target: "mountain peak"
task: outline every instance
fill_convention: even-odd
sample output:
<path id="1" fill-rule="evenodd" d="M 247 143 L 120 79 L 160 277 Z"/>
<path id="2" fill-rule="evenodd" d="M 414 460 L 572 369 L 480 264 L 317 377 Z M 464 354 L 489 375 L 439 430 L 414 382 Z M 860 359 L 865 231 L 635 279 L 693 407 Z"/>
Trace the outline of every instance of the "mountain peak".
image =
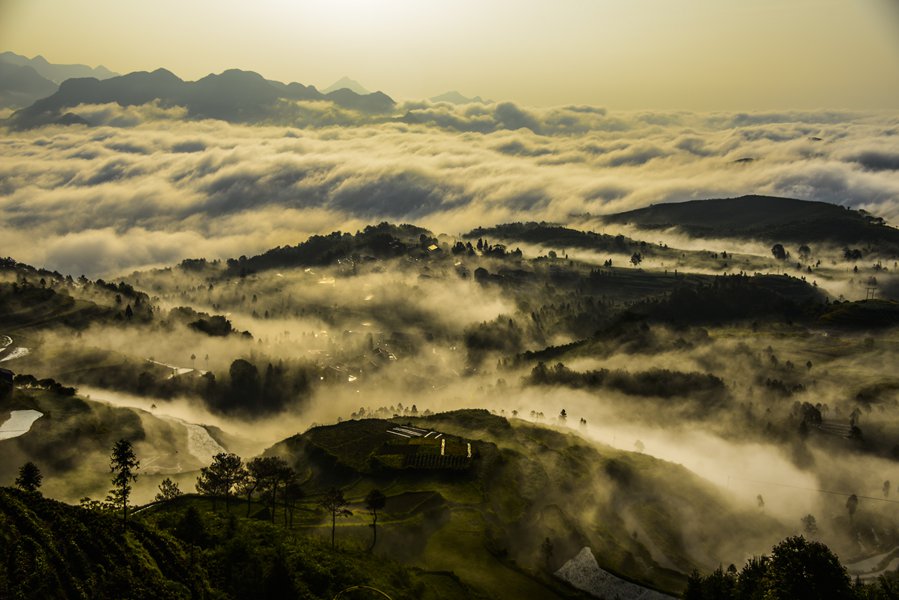
<path id="1" fill-rule="evenodd" d="M 490 101 L 486 101 L 479 96 L 476 96 L 472 98 L 467 97 L 455 90 L 452 90 L 430 98 L 430 101 L 435 103 L 444 102 L 455 104 L 486 103 Z"/>
<path id="2" fill-rule="evenodd" d="M 348 89 L 360 95 L 364 95 L 369 94 L 369 91 L 358 82 L 346 76 L 344 76 L 323 90 L 322 93 L 327 94 L 342 89 Z"/>

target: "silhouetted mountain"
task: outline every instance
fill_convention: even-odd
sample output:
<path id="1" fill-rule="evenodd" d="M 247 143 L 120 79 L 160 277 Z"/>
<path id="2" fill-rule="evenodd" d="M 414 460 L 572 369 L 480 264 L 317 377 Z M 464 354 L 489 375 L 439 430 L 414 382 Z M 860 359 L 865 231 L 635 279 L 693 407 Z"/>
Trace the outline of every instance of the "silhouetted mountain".
<path id="1" fill-rule="evenodd" d="M 290 111 L 283 111 L 284 101 L 303 100 L 325 100 L 346 108 L 368 113 L 382 113 L 391 111 L 396 103 L 382 92 L 362 96 L 346 88 L 324 95 L 314 88 L 295 83 L 288 84 L 267 80 L 257 73 L 232 69 L 219 74 L 212 74 L 193 82 L 184 81 L 165 69 L 157 69 L 151 73 L 137 72 L 101 81 L 95 78 L 79 78 L 65 81 L 55 93 L 14 114 L 11 120 L 13 127 L 25 128 L 60 122 L 65 109 L 83 104 L 115 103 L 126 106 L 158 101 L 165 106 L 184 106 L 191 117 L 220 119 L 232 122 L 255 122 L 265 120 L 289 120 Z"/>
<path id="2" fill-rule="evenodd" d="M 363 112 L 377 113 L 388 112 L 394 107 L 395 103 L 390 97 L 381 92 L 376 92 L 362 96 L 348 89 L 344 88 L 328 93 L 324 98 L 344 107 Z"/>
<path id="3" fill-rule="evenodd" d="M 42 77 L 54 83 L 58 84 L 67 79 L 82 77 L 94 77 L 98 79 L 107 79 L 119 75 L 102 66 L 92 67 L 81 64 L 56 64 L 48 62 L 45 58 L 39 55 L 31 59 L 11 52 L 2 52 L 0 56 L 0 62 L 20 66 L 30 66 Z"/>
<path id="4" fill-rule="evenodd" d="M 446 102 L 454 104 L 486 103 L 490 102 L 485 100 L 478 96 L 471 98 L 462 95 L 459 91 L 452 90 L 431 98 L 429 100 L 436 103 L 439 102 Z"/>
<path id="5" fill-rule="evenodd" d="M 40 98 L 45 97 L 55 92 L 57 88 L 56 84 L 38 74 L 30 65 L 17 65 L 0 61 L 0 107 L 11 107 L 16 108 L 28 105 Z"/>
<path id="6" fill-rule="evenodd" d="M 343 89 L 348 89 L 360 95 L 366 95 L 370 93 L 367 89 L 362 86 L 359 82 L 344 76 L 323 90 L 323 93 L 326 94 Z"/>
<path id="7" fill-rule="evenodd" d="M 783 243 L 826 243 L 838 246 L 879 246 L 886 251 L 899 252 L 899 230 L 889 226 L 880 218 L 830 203 L 783 198 L 751 195 L 737 198 L 701 200 L 654 205 L 641 209 L 605 216 L 606 223 L 628 224 L 647 229 L 660 229 L 676 227 L 693 236 L 704 238 L 748 238 Z"/>

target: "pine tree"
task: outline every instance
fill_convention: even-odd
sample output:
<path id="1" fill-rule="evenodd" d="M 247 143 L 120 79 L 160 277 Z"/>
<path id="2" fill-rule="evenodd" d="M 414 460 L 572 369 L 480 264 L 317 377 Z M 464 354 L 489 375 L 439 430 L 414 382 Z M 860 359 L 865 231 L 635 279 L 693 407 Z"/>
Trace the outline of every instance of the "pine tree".
<path id="1" fill-rule="evenodd" d="M 114 444 L 110 461 L 110 470 L 113 474 L 112 482 L 114 487 L 109 493 L 115 506 L 121 505 L 123 518 L 123 526 L 127 526 L 128 500 L 132 490 L 132 482 L 136 481 L 137 477 L 136 471 L 139 467 L 139 462 L 134 453 L 132 445 L 128 440 L 121 439 Z"/>
<path id="2" fill-rule="evenodd" d="M 178 484 L 167 477 L 159 484 L 159 491 L 155 497 L 155 501 L 166 501 L 175 499 L 183 494 L 178 485 Z"/>
<path id="3" fill-rule="evenodd" d="M 26 462 L 19 470 L 19 474 L 15 481 L 15 485 L 26 492 L 36 492 L 41 485 L 43 477 L 38 467 L 32 462 Z"/>

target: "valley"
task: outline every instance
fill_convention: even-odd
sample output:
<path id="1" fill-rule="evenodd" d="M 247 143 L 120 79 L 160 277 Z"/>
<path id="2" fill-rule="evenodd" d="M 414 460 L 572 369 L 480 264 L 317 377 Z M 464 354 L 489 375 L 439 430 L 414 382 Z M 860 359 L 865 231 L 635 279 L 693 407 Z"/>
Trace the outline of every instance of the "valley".
<path id="1" fill-rule="evenodd" d="M 889 485 L 897 450 L 897 386 L 885 371 L 899 344 L 895 300 L 840 300 L 826 290 L 848 280 L 837 253 L 813 255 L 815 283 L 759 254 L 726 251 L 728 267 L 716 269 L 712 254 L 534 222 L 477 230 L 456 239 L 409 225 L 380 224 L 352 234 L 333 233 L 254 256 L 220 262 L 198 259 L 129 275 L 113 282 L 76 279 L 8 260 L 3 265 L 4 353 L 15 384 L 3 401 L 2 479 L 11 481 L 24 462 L 37 462 L 45 475 L 44 494 L 73 503 L 103 496 L 108 486 L 106 454 L 114 439 L 128 438 L 141 462 L 133 502 L 148 504 L 165 476 L 189 494 L 202 470 L 220 453 L 280 458 L 295 471 L 301 495 L 287 529 L 324 543 L 330 530 L 315 502 L 333 488 L 341 490 L 353 515 L 339 521 L 339 536 L 347 549 L 364 547 L 371 533 L 364 498 L 376 488 L 387 496 L 375 552 L 419 573 L 451 573 L 452 585 L 490 597 L 572 597 L 574 587 L 624 585 L 628 594 L 681 593 L 694 569 L 702 574 L 764 552 L 786 536 L 803 532 L 825 542 L 866 582 L 886 572 L 899 537 Z M 147 505 L 134 518 L 164 527 L 165 505 Z M 851 495 L 860 506 L 849 514 L 844 506 Z"/>

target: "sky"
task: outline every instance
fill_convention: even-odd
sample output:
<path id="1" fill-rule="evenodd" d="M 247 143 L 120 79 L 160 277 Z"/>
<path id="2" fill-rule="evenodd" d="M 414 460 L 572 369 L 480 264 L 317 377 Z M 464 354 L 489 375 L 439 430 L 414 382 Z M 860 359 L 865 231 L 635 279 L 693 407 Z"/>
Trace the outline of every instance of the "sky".
<path id="1" fill-rule="evenodd" d="M 325 86 L 345 75 L 399 99 L 425 98 L 453 89 L 466 94 L 541 106 L 581 103 L 623 109 L 751 110 L 832 108 L 891 109 L 899 108 L 899 10 L 896 0 L 337 0 L 160 0 L 148 1 L 95 0 L 0 0 L 0 48 L 29 56 L 40 54 L 52 62 L 100 64 L 120 73 L 164 67 L 189 80 L 229 68 L 253 69 L 269 78 Z"/>

